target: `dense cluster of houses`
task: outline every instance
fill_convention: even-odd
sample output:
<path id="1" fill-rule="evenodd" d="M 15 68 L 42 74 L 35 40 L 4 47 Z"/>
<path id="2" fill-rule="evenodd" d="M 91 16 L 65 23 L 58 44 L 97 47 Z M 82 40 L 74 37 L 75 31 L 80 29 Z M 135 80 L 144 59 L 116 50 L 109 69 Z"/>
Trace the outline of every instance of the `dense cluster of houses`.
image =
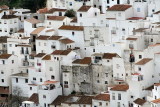
<path id="1" fill-rule="evenodd" d="M 8 104 L 9 96 L 11 95 L 15 96 L 17 95 L 28 99 L 18 106 L 23 107 L 160 107 L 160 0 L 47 0 L 46 7 L 37 11 L 36 13 L 32 13 L 29 9 L 11 9 L 5 5 L 0 5 L 0 105 L 3 106 Z M 68 17 L 64 14 L 72 8 L 76 13 L 76 17 Z"/>

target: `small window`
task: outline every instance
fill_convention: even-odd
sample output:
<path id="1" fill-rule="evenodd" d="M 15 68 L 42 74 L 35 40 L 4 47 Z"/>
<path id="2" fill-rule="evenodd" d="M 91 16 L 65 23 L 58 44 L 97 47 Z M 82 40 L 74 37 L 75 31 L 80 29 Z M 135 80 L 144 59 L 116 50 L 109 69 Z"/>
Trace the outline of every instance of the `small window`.
<path id="1" fill-rule="evenodd" d="M 95 52 L 95 49 L 93 49 L 93 52 Z"/>
<path id="2" fill-rule="evenodd" d="M 121 100 L 121 94 L 118 94 L 118 100 Z"/>
<path id="3" fill-rule="evenodd" d="M 151 42 L 153 42 L 153 39 L 151 39 Z"/>
<path id="4" fill-rule="evenodd" d="M 54 77 L 52 74 L 51 79 L 55 79 L 55 75 Z"/>
<path id="5" fill-rule="evenodd" d="M 16 83 L 18 83 L 18 78 L 16 78 Z"/>
<path id="6" fill-rule="evenodd" d="M 12 65 L 14 62 L 14 60 L 12 60 Z"/>
<path id="7" fill-rule="evenodd" d="M 43 95 L 43 98 L 46 98 L 46 95 Z"/>
<path id="8" fill-rule="evenodd" d="M 82 13 L 80 13 L 80 17 L 82 17 Z"/>
<path id="9" fill-rule="evenodd" d="M 142 55 L 139 55 L 139 59 L 142 59 Z"/>
<path id="10" fill-rule="evenodd" d="M 72 36 L 73 35 L 76 33 L 72 32 Z"/>
<path id="11" fill-rule="evenodd" d="M 68 85 L 68 81 L 64 81 L 65 86 L 67 83 Z"/>
<path id="12" fill-rule="evenodd" d="M 105 84 L 108 84 L 108 81 L 105 81 Z"/>
<path id="13" fill-rule="evenodd" d="M 33 76 L 33 80 L 36 80 L 35 76 L 34 78 Z"/>
<path id="14" fill-rule="evenodd" d="M 99 106 L 102 106 L 102 102 L 99 102 Z"/>
<path id="15" fill-rule="evenodd" d="M 1 79 L 2 83 L 4 83 L 4 79 Z"/>
<path id="16" fill-rule="evenodd" d="M 30 87 L 30 90 L 32 90 L 32 87 Z"/>
<path id="17" fill-rule="evenodd" d="M 99 79 L 98 81 L 97 79 L 97 83 L 100 83 Z"/>
<path id="18" fill-rule="evenodd" d="M 40 80 L 41 83 L 43 81 L 41 77 Z"/>
<path id="19" fill-rule="evenodd" d="M 137 8 L 137 12 L 140 12 L 140 8 Z"/>
<path id="20" fill-rule="evenodd" d="M 141 71 L 141 67 L 139 67 L 138 70 Z"/>
<path id="21" fill-rule="evenodd" d="M 50 67 L 50 71 L 53 71 L 53 69 L 54 68 Z"/>
<path id="22" fill-rule="evenodd" d="M 28 83 L 28 79 L 25 79 L 25 83 Z"/>

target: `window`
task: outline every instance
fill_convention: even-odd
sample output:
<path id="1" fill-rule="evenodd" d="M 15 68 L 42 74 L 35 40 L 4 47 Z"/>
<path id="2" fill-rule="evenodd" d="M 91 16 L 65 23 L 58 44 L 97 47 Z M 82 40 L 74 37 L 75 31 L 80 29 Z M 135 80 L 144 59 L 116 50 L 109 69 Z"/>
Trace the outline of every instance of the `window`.
<path id="1" fill-rule="evenodd" d="M 95 16 L 97 16 L 97 13 L 95 11 Z"/>
<path id="2" fill-rule="evenodd" d="M 80 17 L 82 17 L 82 13 L 80 13 Z"/>
<path id="3" fill-rule="evenodd" d="M 46 43 L 44 43 L 44 46 L 46 46 Z"/>
<path id="4" fill-rule="evenodd" d="M 55 75 L 54 77 L 52 74 L 51 79 L 55 79 Z"/>
<path id="5" fill-rule="evenodd" d="M 1 74 L 4 74 L 3 70 L 2 72 L 1 70 Z"/>
<path id="6" fill-rule="evenodd" d="M 139 59 L 143 58 L 142 57 L 142 55 L 139 55 Z"/>
<path id="7" fill-rule="evenodd" d="M 102 102 L 99 102 L 99 106 L 102 106 Z"/>
<path id="8" fill-rule="evenodd" d="M 43 98 L 46 98 L 46 95 L 43 95 Z"/>
<path id="9" fill-rule="evenodd" d="M 5 64 L 5 60 L 2 60 L 2 64 Z"/>
<path id="10" fill-rule="evenodd" d="M 105 81 L 105 84 L 108 84 L 108 81 Z"/>
<path id="11" fill-rule="evenodd" d="M 112 100 L 115 100 L 115 93 L 112 93 Z"/>
<path id="12" fill-rule="evenodd" d="M 34 78 L 33 76 L 33 80 L 36 80 L 35 76 Z"/>
<path id="13" fill-rule="evenodd" d="M 25 83 L 28 83 L 28 79 L 25 79 Z"/>
<path id="14" fill-rule="evenodd" d="M 12 60 L 12 65 L 14 62 L 14 60 Z"/>
<path id="15" fill-rule="evenodd" d="M 76 33 L 72 32 L 72 36 L 73 35 Z"/>
<path id="16" fill-rule="evenodd" d="M 12 44 L 9 44 L 9 47 L 12 47 Z"/>
<path id="17" fill-rule="evenodd" d="M 97 83 L 100 83 L 99 79 L 98 81 L 97 79 Z"/>
<path id="18" fill-rule="evenodd" d="M 121 94 L 118 94 L 118 100 L 121 100 Z"/>
<path id="19" fill-rule="evenodd" d="M 32 90 L 32 87 L 30 87 L 30 90 Z"/>
<path id="20" fill-rule="evenodd" d="M 68 81 L 64 81 L 64 84 L 68 84 Z"/>
<path id="21" fill-rule="evenodd" d="M 42 78 L 40 78 L 40 82 L 42 82 Z"/>
<path id="22" fill-rule="evenodd" d="M 95 52 L 95 49 L 93 49 L 93 52 Z"/>
<path id="23" fill-rule="evenodd" d="M 53 71 L 53 69 L 54 68 L 50 67 L 50 71 Z"/>
<path id="24" fill-rule="evenodd" d="M 118 13 L 119 18 L 121 15 L 121 13 Z"/>
<path id="25" fill-rule="evenodd" d="M 16 78 L 16 83 L 18 83 L 18 78 Z"/>
<path id="26" fill-rule="evenodd" d="M 49 25 L 51 25 L 51 22 L 49 22 Z"/>
<path id="27" fill-rule="evenodd" d="M 151 42 L 153 42 L 153 39 L 151 39 Z"/>
<path id="28" fill-rule="evenodd" d="M 1 79 L 2 82 L 4 82 L 4 79 Z"/>
<path id="29" fill-rule="evenodd" d="M 117 106 L 120 107 L 120 102 L 119 103 L 118 101 Z"/>
<path id="30" fill-rule="evenodd" d="M 138 67 L 138 70 L 141 71 L 141 67 Z"/>
<path id="31" fill-rule="evenodd" d="M 137 12 L 140 12 L 140 8 L 137 8 Z"/>

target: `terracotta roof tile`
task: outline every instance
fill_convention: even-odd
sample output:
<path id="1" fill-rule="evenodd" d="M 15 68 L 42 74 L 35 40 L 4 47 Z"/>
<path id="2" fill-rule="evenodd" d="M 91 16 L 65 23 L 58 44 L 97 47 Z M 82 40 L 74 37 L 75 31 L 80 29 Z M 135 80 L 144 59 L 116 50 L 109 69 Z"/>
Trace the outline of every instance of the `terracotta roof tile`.
<path id="1" fill-rule="evenodd" d="M 70 50 L 56 50 L 51 54 L 54 55 L 67 55 L 72 51 Z"/>
<path id="2" fill-rule="evenodd" d="M 53 20 L 62 21 L 67 17 L 63 16 L 49 16 L 48 15 L 47 20 Z"/>
<path id="3" fill-rule="evenodd" d="M 85 57 L 82 59 L 77 59 L 71 63 L 78 64 L 91 64 L 91 57 Z"/>
<path id="4" fill-rule="evenodd" d="M 47 36 L 41 35 L 37 37 L 36 40 L 48 40 L 49 37 L 50 39 L 50 36 Z"/>
<path id="5" fill-rule="evenodd" d="M 132 17 L 127 19 L 128 20 L 137 20 L 144 19 L 146 18 L 140 17 Z"/>
<path id="6" fill-rule="evenodd" d="M 58 40 L 63 37 L 61 36 L 52 36 L 48 39 L 51 40 Z"/>
<path id="7" fill-rule="evenodd" d="M 24 33 L 24 29 L 20 29 L 17 33 Z"/>
<path id="8" fill-rule="evenodd" d="M 68 11 L 66 10 L 68 9 L 63 9 L 53 8 L 47 11 L 49 12 L 46 13 L 53 13 L 57 11 L 62 12 Z"/>
<path id="9" fill-rule="evenodd" d="M 31 45 L 25 44 L 19 44 L 15 46 L 19 47 L 31 47 Z"/>
<path id="10" fill-rule="evenodd" d="M 131 40 L 136 41 L 138 39 L 136 38 L 129 37 L 125 40 Z"/>
<path id="11" fill-rule="evenodd" d="M 94 97 L 96 98 L 93 99 L 97 100 L 108 101 L 110 101 L 110 95 L 108 94 L 100 94 Z"/>
<path id="12" fill-rule="evenodd" d="M 67 99 L 71 97 L 72 96 L 64 96 L 60 95 L 50 104 L 53 105 L 61 105 L 61 103 L 65 102 Z"/>
<path id="13" fill-rule="evenodd" d="M 131 5 L 115 5 L 107 9 L 107 11 L 124 11 L 132 7 Z"/>
<path id="14" fill-rule="evenodd" d="M 148 87 L 144 90 L 152 91 L 153 88 L 154 90 L 154 85 Z"/>
<path id="15" fill-rule="evenodd" d="M 160 83 L 155 83 L 154 86 L 160 86 Z"/>
<path id="16" fill-rule="evenodd" d="M 47 8 L 43 8 L 41 10 L 40 8 L 37 12 L 40 14 L 45 13 L 49 10 Z"/>
<path id="17" fill-rule="evenodd" d="M 136 63 L 136 65 L 144 65 L 152 60 L 153 59 L 147 58 L 145 58 Z"/>
<path id="18" fill-rule="evenodd" d="M 78 12 L 86 12 L 92 7 L 90 6 L 81 6 L 78 10 Z"/>
<path id="19" fill-rule="evenodd" d="M 51 56 L 50 55 L 46 55 L 45 58 L 44 56 L 42 60 L 51 60 Z"/>
<path id="20" fill-rule="evenodd" d="M 35 103 L 35 104 L 39 104 L 39 98 L 37 93 L 33 93 L 29 99 L 27 100 L 30 101 L 31 101 Z"/>
<path id="21" fill-rule="evenodd" d="M 35 57 L 42 57 L 47 54 L 43 53 L 37 53 L 39 54 L 35 55 Z"/>
<path id="22" fill-rule="evenodd" d="M 0 9 L 8 9 L 10 8 L 6 5 L 0 5 Z"/>
<path id="23" fill-rule="evenodd" d="M 157 104 L 160 103 L 160 98 L 152 101 L 150 102 L 155 103 Z"/>
<path id="24" fill-rule="evenodd" d="M 159 14 L 160 12 L 160 11 L 158 11 L 153 14 Z"/>
<path id="25" fill-rule="evenodd" d="M 38 34 L 46 28 L 44 27 L 39 27 L 37 28 L 33 31 L 30 33 L 33 35 L 37 35 Z"/>
<path id="26" fill-rule="evenodd" d="M 104 59 L 112 59 L 113 57 L 117 57 L 118 56 L 117 53 L 104 53 L 103 58 Z"/>
<path id="27" fill-rule="evenodd" d="M 1 19 L 9 19 L 18 18 L 18 16 L 14 15 L 3 15 Z"/>
<path id="28" fill-rule="evenodd" d="M 60 42 L 64 44 L 68 44 L 73 43 L 75 42 L 70 39 L 66 38 L 67 39 L 61 39 Z"/>
<path id="29" fill-rule="evenodd" d="M 129 89 L 129 85 L 115 85 L 114 87 L 109 90 L 116 91 L 127 91 Z"/>
<path id="30" fill-rule="evenodd" d="M 45 81 L 43 85 L 54 84 L 60 81 Z"/>
<path id="31" fill-rule="evenodd" d="M 70 22 L 77 22 L 77 18 L 72 18 L 74 19 Z"/>
<path id="32" fill-rule="evenodd" d="M 82 26 L 72 26 L 68 25 L 64 25 L 62 26 L 58 29 L 63 30 L 70 30 L 83 31 L 84 29 L 84 27 Z"/>
<path id="33" fill-rule="evenodd" d="M 34 18 L 32 18 L 24 20 L 26 21 L 33 24 L 41 23 L 41 21 Z"/>
<path id="34" fill-rule="evenodd" d="M 134 103 L 142 106 L 146 101 L 142 99 L 139 98 L 137 99 L 134 101 L 133 100 Z"/>
<path id="35" fill-rule="evenodd" d="M 50 30 L 46 30 L 46 32 L 52 32 L 56 30 L 53 29 L 48 29 Z"/>
<path id="36" fill-rule="evenodd" d="M 134 30 L 132 31 L 134 32 L 143 32 L 148 28 L 139 28 Z"/>
<path id="37" fill-rule="evenodd" d="M 11 54 L 1 54 L 0 57 L 0 59 L 7 59 L 11 56 L 13 55 Z"/>

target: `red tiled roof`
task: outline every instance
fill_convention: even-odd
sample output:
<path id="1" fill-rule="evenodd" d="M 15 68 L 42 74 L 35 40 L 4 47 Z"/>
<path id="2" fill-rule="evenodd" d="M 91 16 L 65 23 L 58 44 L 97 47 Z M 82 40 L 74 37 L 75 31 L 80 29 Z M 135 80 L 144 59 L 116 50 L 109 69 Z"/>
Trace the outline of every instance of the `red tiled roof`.
<path id="1" fill-rule="evenodd" d="M 71 63 L 78 64 L 91 64 L 91 57 L 85 57 L 82 59 L 77 59 Z"/>
<path id="2" fill-rule="evenodd" d="M 59 81 L 45 81 L 43 85 L 54 84 L 58 82 Z"/>
<path id="3" fill-rule="evenodd" d="M 104 53 L 103 58 L 104 59 L 112 59 L 113 57 L 117 57 L 119 55 L 116 53 Z"/>
<path id="4" fill-rule="evenodd" d="M 32 18 L 24 20 L 26 21 L 33 24 L 41 23 L 41 21 L 34 18 Z"/>
<path id="5" fill-rule="evenodd" d="M 125 40 L 131 40 L 136 41 L 138 39 L 136 38 L 129 37 Z"/>
<path id="6" fill-rule="evenodd" d="M 58 40 L 63 37 L 61 36 L 52 36 L 48 39 L 51 40 Z"/>
<path id="7" fill-rule="evenodd" d="M 67 39 L 62 39 L 59 41 L 63 43 L 64 44 L 68 44 L 73 43 L 75 42 L 70 39 L 66 38 Z"/>
<path id="8" fill-rule="evenodd" d="M 155 103 L 157 104 L 160 103 L 160 98 L 152 101 L 150 102 Z"/>
<path id="9" fill-rule="evenodd" d="M 39 104 L 39 98 L 37 93 L 33 93 L 29 99 L 27 100 L 30 101 L 31 101 L 35 103 L 35 104 Z"/>
<path id="10" fill-rule="evenodd" d="M 0 59 L 7 59 L 11 56 L 13 55 L 11 54 L 1 54 L 0 57 Z"/>
<path id="11" fill-rule="evenodd" d="M 68 10 L 66 9 L 61 9 L 57 8 L 53 8 L 47 11 L 49 12 L 46 13 L 52 13 L 57 12 L 55 11 L 64 12 Z"/>
<path id="12" fill-rule="evenodd" d="M 37 37 L 36 40 L 46 40 L 51 36 L 47 36 L 41 35 Z"/>
<path id="13" fill-rule="evenodd" d="M 147 58 L 143 58 L 143 59 L 136 63 L 136 65 L 144 65 L 152 60 L 153 59 Z"/>
<path id="14" fill-rule="evenodd" d="M 0 9 L 8 9 L 10 8 L 6 5 L 2 5 L 1 4 Z"/>
<path id="15" fill-rule="evenodd" d="M 142 17 L 132 17 L 130 18 L 126 19 L 128 20 L 136 20 L 145 19 Z"/>
<path id="16" fill-rule="evenodd" d="M 129 89 L 129 85 L 115 85 L 114 87 L 109 90 L 116 91 L 127 91 Z"/>
<path id="17" fill-rule="evenodd" d="M 142 106 L 146 101 L 142 99 L 139 98 L 137 99 L 134 101 L 133 100 L 134 103 Z"/>
<path id="18" fill-rule="evenodd" d="M 38 34 L 46 28 L 44 27 L 39 27 L 37 28 L 30 33 L 33 35 L 37 35 Z"/>
<path id="19" fill-rule="evenodd" d="M 84 29 L 84 27 L 82 26 L 72 26 L 68 25 L 64 25 L 62 26 L 58 29 L 63 30 L 70 30 L 83 31 Z"/>
<path id="20" fill-rule="evenodd" d="M 93 99 L 97 100 L 108 101 L 110 101 L 110 95 L 108 94 L 100 94 L 94 97 L 96 98 Z"/>
<path id="21" fill-rule="evenodd" d="M 39 54 L 35 55 L 35 57 L 42 57 L 47 54 L 43 53 L 37 53 Z"/>
<path id="22" fill-rule="evenodd" d="M 46 8 L 42 8 L 44 9 L 39 9 L 37 12 L 41 14 L 44 13 L 45 13 L 49 10 Z"/>
<path id="23" fill-rule="evenodd" d="M 45 58 L 44 56 L 42 60 L 51 60 L 51 56 L 50 55 L 46 55 Z"/>
<path id="24" fill-rule="evenodd" d="M 48 15 L 47 20 L 53 20 L 62 21 L 67 17 L 63 16 L 49 16 Z"/>
<path id="25" fill-rule="evenodd" d="M 81 6 L 78 10 L 78 12 L 86 12 L 92 7 L 90 6 L 86 6 L 85 5 Z"/>
<path id="26" fill-rule="evenodd" d="M 54 55 L 67 55 L 72 51 L 70 50 L 56 50 L 51 54 Z"/>
<path id="27" fill-rule="evenodd" d="M 132 7 L 131 5 L 115 5 L 107 9 L 107 11 L 124 11 Z"/>

